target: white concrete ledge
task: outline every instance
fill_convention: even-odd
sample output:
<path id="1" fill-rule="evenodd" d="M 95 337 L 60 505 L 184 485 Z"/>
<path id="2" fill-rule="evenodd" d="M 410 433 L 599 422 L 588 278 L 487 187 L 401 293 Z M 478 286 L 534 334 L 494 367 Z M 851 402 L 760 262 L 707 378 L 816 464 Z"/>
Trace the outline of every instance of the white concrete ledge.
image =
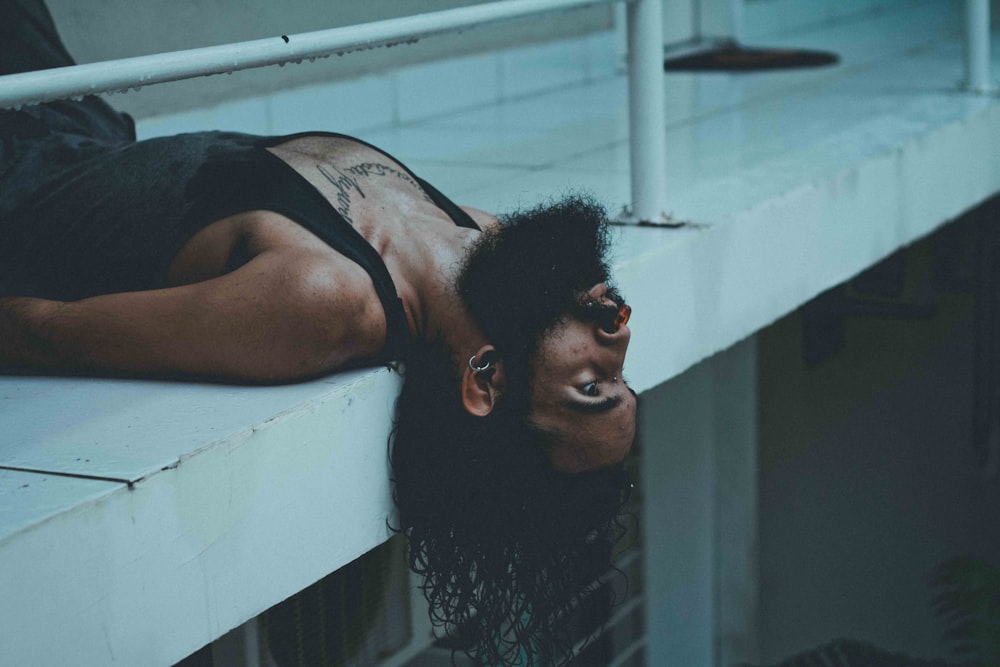
<path id="1" fill-rule="evenodd" d="M 78 379 L 0 377 L 0 657 L 11 664 L 170 664 L 385 540 L 392 515 L 385 449 L 399 377 L 387 368 L 353 372 L 288 387 L 258 388 Z M 962 65 L 958 43 L 937 16 L 948 3 L 928 4 L 924 21 L 904 7 L 911 43 L 892 31 L 893 50 L 834 70 L 741 80 L 718 75 L 688 81 L 719 89 L 731 102 L 720 106 L 667 107 L 673 157 L 667 184 L 675 215 L 697 222 L 686 230 L 622 229 L 616 275 L 635 308 L 633 345 L 626 373 L 637 390 L 647 390 L 732 344 L 1000 190 L 1000 98 L 958 93 Z M 489 193 L 517 200 L 525 188 L 577 179 L 598 184 L 598 194 L 627 201 L 628 173 L 587 171 L 579 165 L 548 172 L 536 164 L 506 181 L 499 177 Z M 621 120 L 613 110 L 596 125 L 613 128 L 602 140 L 614 160 Z M 843 50 L 850 52 L 849 33 L 839 28 L 816 36 Z M 576 151 L 593 136 L 569 136 L 551 133 Z M 480 172 L 495 177 L 509 172 L 488 164 Z M 432 174 L 427 177 L 450 195 L 454 190 Z M 720 141 L 719 127 L 740 130 Z M 405 162 L 411 155 L 390 145 Z"/>
<path id="2" fill-rule="evenodd" d="M 714 225 L 697 226 L 671 236 L 670 242 L 659 242 L 660 229 L 629 229 L 622 232 L 622 261 L 616 271 L 635 309 L 628 378 L 638 391 L 644 391 L 686 370 L 690 366 L 763 328 L 825 290 L 849 278 L 1000 191 L 1000 98 L 982 99 L 965 115 L 941 126 L 931 127 L 903 145 L 889 147 L 841 170 L 734 213 Z M 721 192 L 728 184 L 718 183 Z"/>
<path id="3" fill-rule="evenodd" d="M 20 449 L 19 464 L 31 458 L 33 446 L 44 451 L 53 440 L 68 444 L 52 448 L 70 454 L 69 435 L 90 430 L 92 417 L 109 436 L 111 456 L 97 464 L 106 453 L 100 441 L 79 444 L 80 461 L 75 467 L 62 456 L 51 457 L 62 474 L 116 473 L 117 444 L 156 453 L 144 469 L 131 457 L 126 463 L 131 482 L 98 481 L 37 472 L 0 471 L 0 601 L 0 654 L 6 664 L 63 664 L 71 654 L 74 664 L 169 665 L 387 539 L 392 515 L 386 449 L 399 376 L 385 369 L 342 374 L 328 380 L 277 388 L 190 387 L 200 402 L 195 415 L 180 401 L 185 385 L 123 383 L 128 393 L 98 413 L 76 412 L 79 429 L 68 419 L 52 440 L 27 441 L 10 437 L 11 424 L 30 416 L 44 424 L 47 414 L 62 407 L 60 394 L 81 394 L 81 404 L 120 390 L 101 380 L 0 379 L 5 437 L 0 452 L 6 466 L 9 452 Z M 170 437 L 188 427 L 203 440 Z M 145 421 L 136 440 L 120 437 Z M 53 391 L 24 391 L 50 384 Z"/>

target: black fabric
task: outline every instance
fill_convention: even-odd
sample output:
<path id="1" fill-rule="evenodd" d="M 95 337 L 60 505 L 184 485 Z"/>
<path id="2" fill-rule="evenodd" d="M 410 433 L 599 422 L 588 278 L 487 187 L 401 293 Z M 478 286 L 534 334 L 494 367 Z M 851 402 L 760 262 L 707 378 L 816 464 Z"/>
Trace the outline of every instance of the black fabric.
<path id="1" fill-rule="evenodd" d="M 0 74 L 6 74 L 33 71 L 75 64 L 59 38 L 50 14 L 43 0 L 0 0 L 0 6 L 4 20 L 0 25 L 0 34 L 4 39 L 4 51 L 0 67 Z"/>
<path id="2" fill-rule="evenodd" d="M 0 294 L 74 300 L 99 294 L 163 287 L 170 261 L 190 237 L 212 222 L 248 210 L 269 210 L 289 217 L 367 271 L 385 311 L 388 331 L 387 354 L 393 358 L 405 358 L 410 327 L 390 276 L 379 255 L 312 185 L 265 147 L 282 143 L 289 138 L 213 132 L 182 135 L 114 146 L 57 170 L 55 177 L 33 182 L 30 170 L 20 169 L 21 181 L 9 189 L 0 181 L 5 203 L 11 190 L 21 191 L 21 199 L 0 218 Z M 421 182 L 427 193 L 458 226 L 476 227 L 468 215 L 426 182 Z M 51 147 L 47 142 L 44 150 L 29 154 L 31 161 L 44 174 Z M 56 143 L 55 152 L 77 152 L 69 145 Z"/>
<path id="3" fill-rule="evenodd" d="M 61 40 L 43 0 L 0 0 L 0 75 L 13 74 L 76 65 Z M 89 96 L 77 101 L 59 101 L 41 105 L 26 106 L 20 113 L 0 110 L 0 126 L 16 127 L 19 135 L 39 136 L 51 132 L 58 132 L 83 135 L 92 139 L 115 142 L 134 140 L 134 124 L 129 116 L 117 112 L 99 97 Z"/>
<path id="4" fill-rule="evenodd" d="M 260 190 L 256 138 L 244 135 L 212 133 L 112 144 L 97 141 L 81 142 L 76 136 L 52 133 L 36 141 L 21 141 L 16 163 L 0 179 L 0 294 L 45 297 L 68 301 L 105 293 L 151 289 L 164 286 L 168 265 L 187 239 L 215 219 L 242 210 L 241 197 L 251 206 Z"/>
<path id="5" fill-rule="evenodd" d="M 98 98 L 89 97 L 79 101 L 61 101 L 0 112 L 0 295 L 37 296 L 68 301 L 106 293 L 152 289 L 164 286 L 169 264 L 186 241 L 206 225 L 225 217 L 250 210 L 269 210 L 285 215 L 364 268 L 372 280 L 387 319 L 386 358 L 405 358 L 410 330 L 392 279 L 380 256 L 313 186 L 265 148 L 302 136 L 266 137 L 220 132 L 195 133 L 136 142 L 132 122 Z M 43 3 L 36 0 L 0 0 L 0 72 L 9 73 L 72 65 Z M 403 166 L 432 199 L 458 226 L 477 228 L 470 216 Z M 351 139 L 398 161 L 374 146 L 339 133 L 309 133 Z"/>

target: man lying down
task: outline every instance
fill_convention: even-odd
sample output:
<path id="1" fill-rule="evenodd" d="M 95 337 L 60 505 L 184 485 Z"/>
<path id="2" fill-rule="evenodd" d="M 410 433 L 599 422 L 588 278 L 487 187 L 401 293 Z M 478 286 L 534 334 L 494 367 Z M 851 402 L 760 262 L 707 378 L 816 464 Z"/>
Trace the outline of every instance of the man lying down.
<path id="1" fill-rule="evenodd" d="M 473 656 L 480 664 L 553 664 L 566 652 L 565 614 L 609 565 L 620 509 L 630 485 L 621 465 L 635 435 L 636 398 L 622 378 L 630 309 L 608 282 L 606 214 L 587 198 L 572 198 L 504 218 L 457 206 L 389 155 L 353 137 L 320 132 L 275 138 L 212 131 L 136 142 L 131 121 L 95 97 L 0 111 L 0 366 L 10 371 L 191 378 L 248 383 L 290 382 L 351 367 L 403 359 L 405 382 L 397 407 L 391 454 L 400 529 L 409 536 L 409 567 L 422 575 L 434 622 L 474 636 Z M 41 0 L 0 0 L 0 74 L 72 65 Z"/>

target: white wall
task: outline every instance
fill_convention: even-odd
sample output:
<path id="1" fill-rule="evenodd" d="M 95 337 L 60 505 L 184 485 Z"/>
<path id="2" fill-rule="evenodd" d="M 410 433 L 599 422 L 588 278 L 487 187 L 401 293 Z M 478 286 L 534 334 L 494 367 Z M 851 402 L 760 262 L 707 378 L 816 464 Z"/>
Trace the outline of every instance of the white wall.
<path id="1" fill-rule="evenodd" d="M 642 394 L 640 412 L 642 531 L 646 563 L 647 664 L 657 667 L 725 665 L 757 659 L 757 602 L 756 341 L 752 337 L 704 361 L 675 378 Z"/>

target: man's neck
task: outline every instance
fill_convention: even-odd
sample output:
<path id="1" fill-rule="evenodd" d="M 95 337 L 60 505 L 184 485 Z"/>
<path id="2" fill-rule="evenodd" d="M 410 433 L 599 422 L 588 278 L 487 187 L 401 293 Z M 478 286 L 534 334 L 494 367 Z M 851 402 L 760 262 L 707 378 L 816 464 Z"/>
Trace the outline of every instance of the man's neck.
<path id="1" fill-rule="evenodd" d="M 452 350 L 457 363 L 464 364 L 468 357 L 489 341 L 458 293 L 457 281 L 468 246 L 476 239 L 478 232 L 461 228 L 454 228 L 457 234 L 449 240 L 461 242 L 457 245 L 445 244 L 435 245 L 424 262 L 411 272 L 415 277 L 403 302 L 412 313 L 411 333 L 424 342 L 442 341 Z"/>

